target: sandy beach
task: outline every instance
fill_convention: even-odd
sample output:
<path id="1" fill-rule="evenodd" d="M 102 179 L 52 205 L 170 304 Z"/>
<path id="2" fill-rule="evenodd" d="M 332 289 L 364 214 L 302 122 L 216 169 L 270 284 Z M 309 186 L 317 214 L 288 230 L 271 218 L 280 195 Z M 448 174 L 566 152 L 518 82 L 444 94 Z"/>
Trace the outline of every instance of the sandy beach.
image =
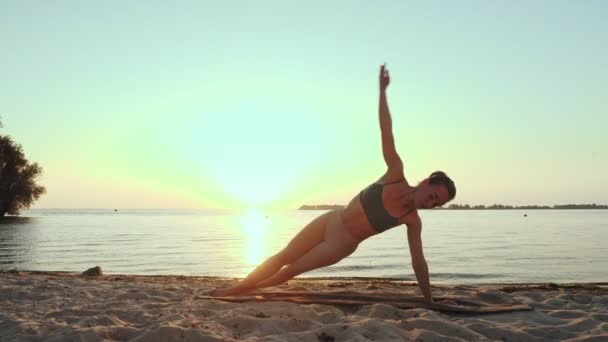
<path id="1" fill-rule="evenodd" d="M 608 288 L 603 284 L 495 284 L 468 286 L 448 285 L 433 285 L 434 297 L 470 298 L 498 304 L 505 303 L 527 304 L 532 310 L 501 313 L 466 314 L 435 311 L 425 308 L 401 309 L 388 304 L 349 305 L 301 304 L 283 301 L 235 303 L 205 298 L 209 290 L 235 280 L 209 277 L 108 275 L 88 277 L 73 273 L 12 271 L 0 273 L 0 341 L 324 341 L 558 341 L 608 341 Z M 329 294 L 347 290 L 364 295 L 400 293 L 418 296 L 417 287 L 411 283 L 394 280 L 357 278 L 313 279 L 302 278 L 267 291 L 294 291 Z"/>

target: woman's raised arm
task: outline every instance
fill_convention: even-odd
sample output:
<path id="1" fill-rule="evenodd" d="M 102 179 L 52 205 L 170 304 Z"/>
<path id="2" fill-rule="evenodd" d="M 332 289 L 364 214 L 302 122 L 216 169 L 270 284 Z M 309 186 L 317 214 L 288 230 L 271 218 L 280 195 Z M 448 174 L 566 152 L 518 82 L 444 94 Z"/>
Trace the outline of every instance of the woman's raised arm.
<path id="1" fill-rule="evenodd" d="M 384 178 L 384 181 L 392 181 L 403 177 L 403 164 L 401 159 L 396 150 L 394 140 L 392 129 L 392 121 L 387 101 L 386 90 L 390 82 L 389 72 L 388 71 L 383 64 L 380 69 L 379 81 L 380 85 L 379 108 L 379 120 L 381 132 L 383 157 L 388 168 L 387 173 Z"/>

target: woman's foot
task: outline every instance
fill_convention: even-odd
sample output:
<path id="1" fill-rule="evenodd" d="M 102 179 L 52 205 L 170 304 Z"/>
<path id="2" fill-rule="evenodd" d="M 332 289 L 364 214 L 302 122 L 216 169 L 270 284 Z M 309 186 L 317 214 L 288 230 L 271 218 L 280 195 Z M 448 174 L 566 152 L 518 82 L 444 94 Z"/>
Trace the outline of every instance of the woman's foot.
<path id="1" fill-rule="evenodd" d="M 254 290 L 256 288 L 250 288 L 237 285 L 233 286 L 224 288 L 217 288 L 209 292 L 209 296 L 221 297 L 239 295 L 243 294 L 250 291 Z"/>
<path id="2" fill-rule="evenodd" d="M 218 297 L 222 297 L 229 296 L 235 293 L 235 287 L 230 287 L 226 288 L 217 288 L 209 292 L 210 297 L 211 296 Z"/>

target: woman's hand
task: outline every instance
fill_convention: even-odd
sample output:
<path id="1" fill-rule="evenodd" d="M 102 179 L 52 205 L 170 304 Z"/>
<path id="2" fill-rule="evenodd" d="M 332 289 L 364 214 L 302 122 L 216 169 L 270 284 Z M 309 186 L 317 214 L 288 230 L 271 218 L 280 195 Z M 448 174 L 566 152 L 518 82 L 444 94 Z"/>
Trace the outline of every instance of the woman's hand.
<path id="1" fill-rule="evenodd" d="M 435 304 L 439 304 L 452 306 L 456 306 L 460 305 L 456 302 L 452 300 L 448 299 L 444 299 L 434 302 Z"/>
<path id="2" fill-rule="evenodd" d="M 450 300 L 446 299 L 442 299 L 444 300 L 434 301 L 430 306 L 426 306 L 432 309 L 439 310 L 447 310 L 447 311 L 456 309 L 460 306 L 457 302 Z"/>
<path id="3" fill-rule="evenodd" d="M 380 73 L 379 78 L 380 87 L 381 91 L 385 91 L 389 84 L 390 83 L 390 79 L 388 71 L 385 66 L 385 64 L 383 64 L 380 69 Z"/>

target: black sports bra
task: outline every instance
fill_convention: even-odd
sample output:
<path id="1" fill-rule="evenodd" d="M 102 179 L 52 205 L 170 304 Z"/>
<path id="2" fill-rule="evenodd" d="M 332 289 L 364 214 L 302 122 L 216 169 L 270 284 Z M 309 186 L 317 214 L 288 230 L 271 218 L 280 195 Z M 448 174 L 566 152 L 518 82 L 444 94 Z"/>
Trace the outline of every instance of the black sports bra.
<path id="1" fill-rule="evenodd" d="M 390 215 L 383 205 L 382 196 L 383 189 L 385 185 L 396 184 L 405 180 L 399 180 L 394 182 L 384 183 L 380 183 L 376 182 L 371 184 L 360 192 L 359 196 L 364 212 L 373 228 L 379 233 L 399 225 L 399 219 L 409 214 L 411 211 L 398 218 Z"/>

